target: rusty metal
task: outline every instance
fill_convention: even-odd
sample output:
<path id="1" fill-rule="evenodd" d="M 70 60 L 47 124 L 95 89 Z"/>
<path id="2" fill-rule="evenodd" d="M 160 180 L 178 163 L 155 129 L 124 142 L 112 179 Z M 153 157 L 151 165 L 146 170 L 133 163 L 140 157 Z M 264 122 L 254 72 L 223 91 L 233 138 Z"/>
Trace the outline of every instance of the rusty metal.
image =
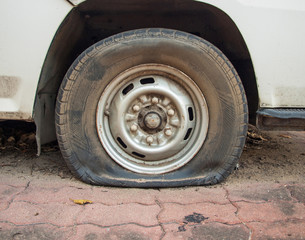
<path id="1" fill-rule="evenodd" d="M 257 113 L 257 127 L 262 130 L 275 131 L 305 131 L 305 109 L 260 109 Z"/>

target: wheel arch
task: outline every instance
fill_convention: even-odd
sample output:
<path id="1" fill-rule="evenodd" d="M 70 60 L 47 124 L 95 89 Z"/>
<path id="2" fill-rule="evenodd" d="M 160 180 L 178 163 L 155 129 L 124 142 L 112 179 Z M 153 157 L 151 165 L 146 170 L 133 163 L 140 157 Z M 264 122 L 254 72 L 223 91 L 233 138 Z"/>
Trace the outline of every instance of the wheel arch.
<path id="1" fill-rule="evenodd" d="M 165 3 L 161 0 L 151 1 L 131 0 L 127 2 L 123 0 L 87 0 L 74 8 L 67 16 L 58 30 L 51 44 L 42 69 L 37 91 L 36 99 L 34 109 L 34 117 L 37 128 L 37 133 L 38 145 L 52 141 L 56 139 L 54 122 L 55 118 L 54 110 L 57 93 L 63 78 L 68 69 L 78 55 L 79 55 L 87 48 L 96 42 L 117 33 L 133 29 L 158 27 L 174 29 L 191 33 L 201 37 L 207 40 L 219 48 L 228 58 L 233 64 L 240 76 L 246 92 L 249 106 L 250 122 L 254 123 L 258 104 L 258 93 L 254 70 L 249 51 L 242 35 L 233 21 L 225 12 L 214 6 L 204 3 L 186 0 L 169 0 Z"/>

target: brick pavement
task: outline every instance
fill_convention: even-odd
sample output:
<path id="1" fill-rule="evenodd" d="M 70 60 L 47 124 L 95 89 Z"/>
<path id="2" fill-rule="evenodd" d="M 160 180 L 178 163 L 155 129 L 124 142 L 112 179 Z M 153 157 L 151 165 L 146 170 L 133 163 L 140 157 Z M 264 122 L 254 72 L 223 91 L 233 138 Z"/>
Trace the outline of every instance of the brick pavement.
<path id="1" fill-rule="evenodd" d="M 196 187 L 169 189 L 132 189 L 99 187 L 87 185 L 75 180 L 59 179 L 16 178 L 6 175 L 0 177 L 0 239 L 85 239 L 89 240 L 98 239 L 216 239 L 305 239 L 305 183 L 294 182 L 286 183 L 277 183 L 269 182 L 244 184 L 240 185 L 227 183 L 211 187 Z M 85 205 L 77 205 L 70 199 L 89 199 L 94 203 Z"/>

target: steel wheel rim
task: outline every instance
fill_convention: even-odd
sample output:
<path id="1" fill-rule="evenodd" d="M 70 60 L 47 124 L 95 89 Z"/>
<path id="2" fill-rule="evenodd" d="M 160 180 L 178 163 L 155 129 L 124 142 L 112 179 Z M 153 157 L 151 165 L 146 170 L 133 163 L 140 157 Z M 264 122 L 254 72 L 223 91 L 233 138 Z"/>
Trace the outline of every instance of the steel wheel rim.
<path id="1" fill-rule="evenodd" d="M 112 159 L 123 167 L 134 172 L 144 174 L 163 174 L 177 169 L 188 163 L 196 154 L 204 143 L 208 128 L 208 109 L 204 96 L 194 81 L 181 71 L 170 66 L 158 64 L 144 64 L 126 70 L 113 79 L 102 93 L 98 104 L 96 121 L 97 131 L 101 144 Z"/>

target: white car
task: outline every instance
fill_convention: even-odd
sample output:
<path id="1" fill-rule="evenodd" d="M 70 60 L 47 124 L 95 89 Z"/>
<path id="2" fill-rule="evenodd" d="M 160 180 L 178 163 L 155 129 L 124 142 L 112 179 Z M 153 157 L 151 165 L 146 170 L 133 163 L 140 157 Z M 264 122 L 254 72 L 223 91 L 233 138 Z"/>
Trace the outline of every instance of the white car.
<path id="1" fill-rule="evenodd" d="M 268 130 L 305 130 L 305 2 L 301 0 L 233 0 L 89 0 L 85 1 L 49 0 L 0 0 L 0 119 L 14 119 L 34 121 L 37 127 L 36 135 L 38 146 L 57 139 L 64 158 L 72 172 L 80 179 L 90 184 L 138 187 L 155 187 L 215 184 L 225 179 L 232 171 L 238 162 L 245 142 L 248 122 Z"/>

